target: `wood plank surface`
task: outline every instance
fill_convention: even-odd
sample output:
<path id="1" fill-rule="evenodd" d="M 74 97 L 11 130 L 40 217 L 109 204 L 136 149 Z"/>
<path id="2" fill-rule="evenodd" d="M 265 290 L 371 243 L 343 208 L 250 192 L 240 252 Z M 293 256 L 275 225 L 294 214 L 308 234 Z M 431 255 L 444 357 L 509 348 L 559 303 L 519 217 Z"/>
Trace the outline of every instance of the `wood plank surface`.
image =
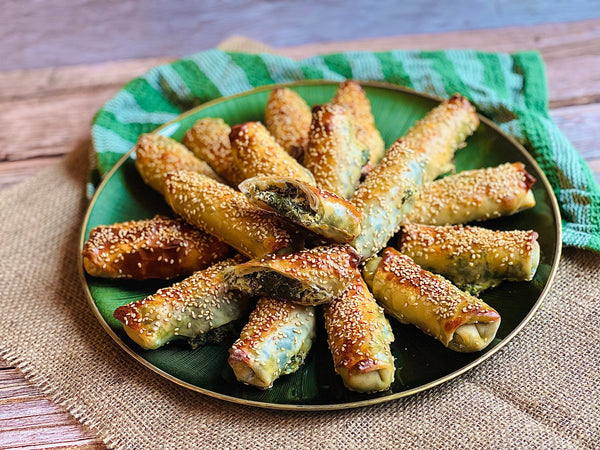
<path id="1" fill-rule="evenodd" d="M 89 142 L 89 124 L 96 110 L 129 80 L 156 65 L 167 62 L 173 58 L 151 57 L 70 66 L 0 71 L 0 189 L 6 188 L 33 175 L 79 145 Z M 600 181 L 600 149 L 597 144 L 599 136 L 596 125 L 600 120 L 600 19 L 579 22 L 493 30 L 457 31 L 434 34 L 420 34 L 277 48 L 281 53 L 296 58 L 350 49 L 381 50 L 396 48 L 474 48 L 493 51 L 540 50 L 547 64 L 552 117 L 590 165 Z M 20 371 L 0 359 L 0 450 L 6 448 L 63 448 L 92 449 L 105 448 L 103 443 L 62 408 L 52 402 L 24 378 Z"/>

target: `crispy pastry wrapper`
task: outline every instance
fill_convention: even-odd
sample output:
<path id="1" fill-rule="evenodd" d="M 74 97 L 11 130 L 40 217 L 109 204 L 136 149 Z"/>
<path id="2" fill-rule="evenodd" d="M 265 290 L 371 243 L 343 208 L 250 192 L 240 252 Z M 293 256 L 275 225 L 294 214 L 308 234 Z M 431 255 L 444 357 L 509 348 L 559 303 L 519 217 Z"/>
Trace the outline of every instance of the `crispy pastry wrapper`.
<path id="1" fill-rule="evenodd" d="M 154 294 L 143 299 L 117 308 L 113 316 L 122 323 L 124 329 L 130 338 L 144 349 L 156 349 L 175 339 L 193 339 L 209 331 L 241 318 L 248 309 L 248 302 L 237 293 L 227 291 L 223 281 L 224 269 L 241 262 L 245 259 L 239 255 L 233 258 L 220 262 L 202 271 L 196 272 L 191 276 L 169 287 L 161 289 Z"/>
<path id="2" fill-rule="evenodd" d="M 231 252 L 231 248 L 219 239 L 188 224 L 184 220 L 156 216 L 151 219 L 118 223 L 98 226 L 91 230 L 83 249 L 83 262 L 86 272 L 93 276 L 105 278 L 130 278 L 138 280 L 154 279 L 168 279 L 190 274 L 203 269 L 227 257 Z"/>
<path id="3" fill-rule="evenodd" d="M 325 326 L 328 336 L 328 344 L 333 357 L 336 372 L 342 377 L 345 386 L 351 390 L 361 392 L 376 392 L 388 389 L 393 381 L 395 372 L 394 361 L 390 348 L 390 344 L 394 339 L 392 329 L 382 309 L 376 302 L 362 278 L 358 276 L 350 287 L 339 297 L 323 307 Z"/>
<path id="4" fill-rule="evenodd" d="M 423 172 L 422 155 L 407 145 L 401 140 L 397 140 L 388 151 L 381 163 L 367 175 L 366 179 L 360 184 L 351 201 L 362 213 L 360 232 L 351 244 L 364 259 L 369 258 L 386 246 L 388 241 L 398 230 L 405 217 L 412 208 L 423 180 Z"/>
<path id="5" fill-rule="evenodd" d="M 182 140 L 182 144 L 190 150 L 200 159 L 207 162 L 215 172 L 232 186 L 237 186 L 244 178 L 236 168 L 233 158 L 229 137 L 231 129 L 227 123 L 221 118 L 209 118 L 200 119 L 188 130 Z"/>
<path id="6" fill-rule="evenodd" d="M 327 104 L 315 106 L 312 111 L 312 119 L 308 144 L 305 151 L 303 164 L 312 172 L 319 187 L 346 199 L 351 197 L 359 182 L 363 166 L 368 162 L 369 150 L 367 146 L 356 138 L 353 115 L 350 110 L 338 105 Z"/>
<path id="7" fill-rule="evenodd" d="M 305 306 L 279 299 L 261 298 L 251 314 L 248 322 L 244 327 L 239 338 L 232 346 L 229 351 L 230 355 L 228 361 L 238 380 L 244 383 L 262 389 L 270 388 L 279 376 L 295 372 L 303 363 L 311 347 L 315 337 L 315 308 L 311 306 Z"/>
<path id="8" fill-rule="evenodd" d="M 456 150 L 465 146 L 465 139 L 473 133 L 479 125 L 479 119 L 475 110 L 469 100 L 457 94 L 455 94 L 427 113 L 425 117 L 414 124 L 403 138 L 408 145 L 416 149 L 427 149 L 428 157 L 425 163 L 425 180 L 430 181 L 453 169 L 452 161 Z"/>
<path id="9" fill-rule="evenodd" d="M 376 126 L 370 102 L 363 88 L 355 81 L 350 80 L 341 83 L 331 101 L 332 104 L 342 106 L 349 109 L 354 119 L 355 130 L 355 134 L 358 140 L 367 146 L 369 153 L 369 157 L 368 162 L 363 171 L 366 173 L 379 163 L 385 154 L 385 144 L 379 131 Z"/>
<path id="10" fill-rule="evenodd" d="M 339 243 L 348 243 L 358 234 L 360 227 L 361 213 L 352 203 L 336 195 L 301 181 L 289 178 L 261 177 L 253 177 L 242 182 L 239 186 L 240 191 L 257 204 L 275 211 L 295 223 L 304 227 L 313 232 Z"/>
<path id="11" fill-rule="evenodd" d="M 503 164 L 496 167 L 463 171 L 426 184 L 422 189 L 413 209 L 408 218 L 411 222 L 430 225 L 458 224 L 488 219 L 513 214 L 535 206 L 535 199 L 531 189 L 536 179 L 527 172 L 523 163 L 517 162 Z"/>
<path id="12" fill-rule="evenodd" d="M 281 299 L 286 299 L 300 304 L 313 305 L 326 303 L 341 295 L 344 290 L 351 284 L 358 273 L 359 256 L 349 245 L 331 245 L 306 249 L 289 255 L 268 255 L 260 259 L 255 259 L 228 269 L 225 278 L 231 289 L 238 290 L 247 295 L 259 295 Z"/>
<path id="13" fill-rule="evenodd" d="M 185 171 L 168 174 L 165 197 L 175 212 L 181 216 L 188 222 L 208 233 L 212 234 L 249 257 L 259 257 L 273 253 L 288 253 L 303 247 L 303 238 L 295 228 L 274 213 L 261 208 L 254 204 L 243 194 L 223 184 L 202 175 Z"/>
<path id="14" fill-rule="evenodd" d="M 230 141 L 234 162 L 244 179 L 260 175 L 269 176 L 279 176 L 288 177 L 304 181 L 310 184 L 315 184 L 315 180 L 311 172 L 300 164 L 275 141 L 263 124 L 259 122 L 246 122 L 246 123 L 234 126 L 230 134 Z"/>
<path id="15" fill-rule="evenodd" d="M 398 249 L 402 253 L 407 255 L 423 268 L 446 277 L 458 287 L 473 294 L 498 285 L 502 280 L 521 281 L 532 281 L 539 264 L 540 248 L 537 240 L 538 234 L 534 231 L 517 230 L 511 231 L 495 231 L 479 227 L 458 225 L 452 226 L 432 226 L 407 223 L 402 226 Z"/>
<path id="16" fill-rule="evenodd" d="M 199 159 L 182 144 L 171 138 L 157 134 L 150 133 L 140 135 L 135 148 L 135 165 L 144 182 L 163 195 L 165 194 L 165 187 L 166 177 L 168 173 L 178 170 L 186 170 L 199 173 L 216 180 L 221 180 L 215 171 L 204 161 Z"/>
<path id="17" fill-rule="evenodd" d="M 500 324 L 500 315 L 492 308 L 477 298 L 459 289 L 440 275 L 436 275 L 421 268 L 407 256 L 388 246 L 383 252 L 382 256 L 373 258 L 367 262 L 363 271 L 364 279 L 369 285 L 374 296 L 387 312 L 405 324 L 412 324 L 439 341 L 448 348 L 460 352 L 474 352 L 482 350 L 492 342 Z"/>
<path id="18" fill-rule="evenodd" d="M 301 96 L 296 92 L 288 88 L 276 88 L 270 94 L 266 104 L 265 113 L 265 125 L 269 132 L 282 148 L 297 160 L 302 161 L 304 150 L 307 144 L 311 121 L 311 109 Z"/>

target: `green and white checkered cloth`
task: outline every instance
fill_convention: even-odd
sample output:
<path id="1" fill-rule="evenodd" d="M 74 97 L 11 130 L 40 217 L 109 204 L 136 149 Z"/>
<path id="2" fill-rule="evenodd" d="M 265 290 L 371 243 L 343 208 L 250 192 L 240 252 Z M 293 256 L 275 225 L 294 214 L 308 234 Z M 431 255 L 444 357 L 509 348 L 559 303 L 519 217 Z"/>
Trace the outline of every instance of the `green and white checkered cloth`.
<path id="1" fill-rule="evenodd" d="M 130 82 L 98 111 L 93 121 L 92 136 L 101 175 L 106 173 L 115 162 L 135 144 L 137 137 L 176 117 L 182 112 L 209 100 L 246 91 L 262 85 L 310 79 L 341 81 L 347 79 L 386 81 L 445 98 L 456 92 L 468 97 L 480 112 L 494 121 L 506 132 L 521 142 L 535 158 L 551 183 L 560 205 L 563 221 L 563 241 L 565 245 L 600 251 L 600 188 L 594 179 L 591 170 L 549 116 L 544 62 L 538 52 L 500 53 L 487 53 L 470 50 L 424 51 L 350 52 L 316 56 L 300 61 L 269 53 L 255 54 L 222 51 L 214 49 L 157 67 Z"/>

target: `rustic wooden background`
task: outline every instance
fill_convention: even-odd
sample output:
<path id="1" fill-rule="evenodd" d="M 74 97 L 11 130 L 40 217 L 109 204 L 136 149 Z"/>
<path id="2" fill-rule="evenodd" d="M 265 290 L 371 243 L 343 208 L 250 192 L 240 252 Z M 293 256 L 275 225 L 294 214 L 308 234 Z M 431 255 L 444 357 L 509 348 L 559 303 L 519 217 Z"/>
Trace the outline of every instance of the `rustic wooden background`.
<path id="1" fill-rule="evenodd" d="M 277 48 L 283 54 L 297 58 L 334 51 L 355 49 L 382 50 L 393 48 L 474 48 L 493 51 L 540 50 L 547 64 L 552 116 L 593 169 L 596 179 L 600 181 L 600 156 L 598 124 L 600 120 L 600 3 L 596 0 L 550 1 L 452 1 L 397 2 L 392 0 L 347 2 L 321 1 L 296 2 L 208 0 L 203 2 L 183 1 L 68 1 L 4 0 L 0 5 L 0 190 L 14 185 L 78 146 L 89 144 L 89 125 L 94 112 L 130 79 L 156 65 L 212 46 L 234 34 L 247 36 Z M 55 405 L 24 379 L 19 370 L 0 361 L 0 448 L 104 448 L 102 443 L 61 408 Z"/>

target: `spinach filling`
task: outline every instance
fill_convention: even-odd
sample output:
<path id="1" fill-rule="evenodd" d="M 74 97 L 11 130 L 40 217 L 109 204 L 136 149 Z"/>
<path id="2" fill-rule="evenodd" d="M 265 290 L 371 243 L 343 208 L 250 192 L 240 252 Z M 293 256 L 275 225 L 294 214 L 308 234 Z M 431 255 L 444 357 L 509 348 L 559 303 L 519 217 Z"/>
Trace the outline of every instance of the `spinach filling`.
<path id="1" fill-rule="evenodd" d="M 316 213 L 310 207 L 309 202 L 305 194 L 300 191 L 297 187 L 286 183 L 283 187 L 275 186 L 268 191 L 258 191 L 258 198 L 275 210 L 283 214 L 291 219 L 303 224 L 308 224 L 314 221 L 313 217 Z"/>
<path id="2" fill-rule="evenodd" d="M 326 291 L 315 287 L 307 286 L 297 279 L 291 278 L 277 272 L 269 270 L 260 270 L 240 277 L 236 280 L 235 287 L 248 294 L 253 295 L 264 295 L 273 298 L 286 299 L 298 302 L 304 304 L 317 304 L 329 301 L 329 297 Z"/>

